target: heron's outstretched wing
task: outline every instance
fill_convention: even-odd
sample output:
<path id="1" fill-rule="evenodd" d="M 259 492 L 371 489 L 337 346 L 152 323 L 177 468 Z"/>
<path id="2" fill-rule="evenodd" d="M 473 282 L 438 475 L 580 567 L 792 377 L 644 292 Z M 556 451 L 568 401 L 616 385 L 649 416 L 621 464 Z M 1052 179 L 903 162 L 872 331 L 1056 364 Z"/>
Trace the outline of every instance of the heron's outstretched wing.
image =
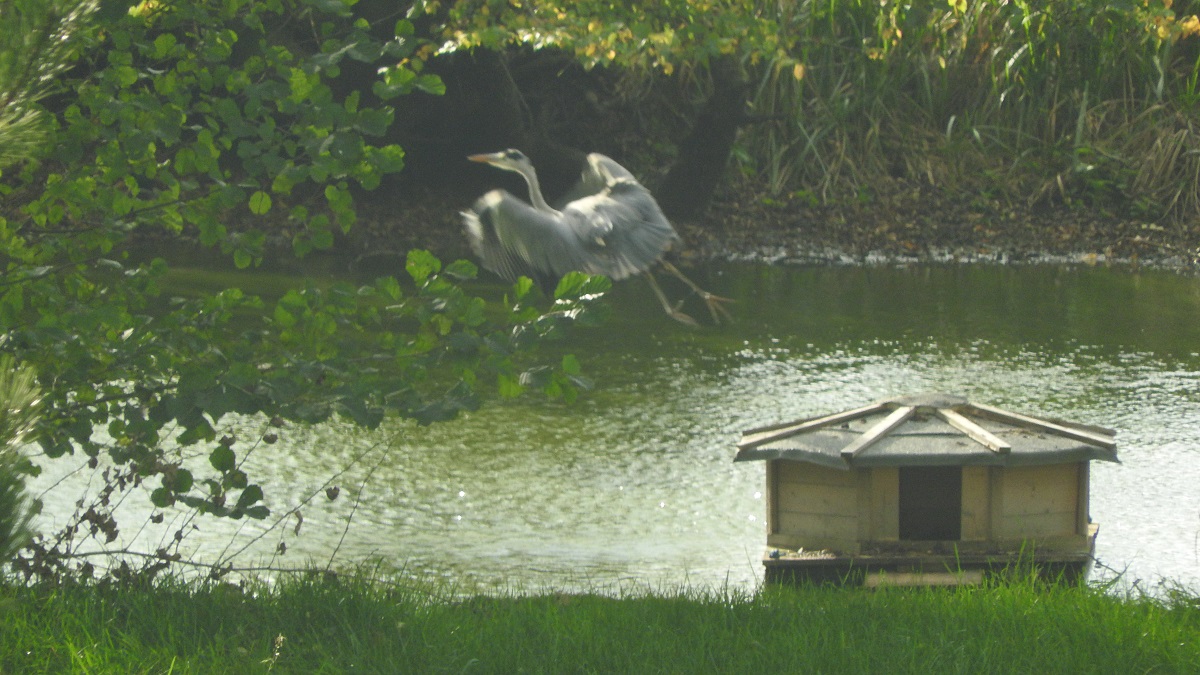
<path id="1" fill-rule="evenodd" d="M 648 192 L 637 182 L 617 181 L 598 193 L 570 203 L 559 214 L 538 210 L 503 190 L 492 191 L 480 198 L 471 211 L 463 212 L 464 222 L 471 247 L 486 268 L 511 281 L 522 275 L 541 280 L 550 277 L 560 277 L 570 271 L 607 275 L 616 281 L 643 271 L 656 261 L 678 237 Z"/>
<path id="2" fill-rule="evenodd" d="M 589 171 L 594 175 L 599 175 L 603 176 L 610 182 L 618 180 L 625 180 L 637 183 L 638 181 L 630 171 L 609 157 L 599 153 L 590 153 L 587 158 L 588 168 L 584 171 Z"/>
<path id="3" fill-rule="evenodd" d="M 468 240 L 473 251 L 485 268 L 510 281 L 515 281 L 520 276 L 527 276 L 539 281 L 552 277 L 559 277 L 569 271 L 583 268 L 586 263 L 586 251 L 579 239 L 565 223 L 561 216 L 538 210 L 504 190 L 492 190 L 478 200 L 472 209 L 462 214 Z"/>
<path id="4" fill-rule="evenodd" d="M 594 251 L 599 269 L 588 272 L 604 274 L 615 280 L 645 271 L 679 240 L 679 236 L 669 222 L 648 190 L 635 180 L 621 178 L 597 195 L 573 202 L 566 207 L 565 215 L 577 212 L 591 215 L 593 228 L 589 235 L 603 244 Z"/>
<path id="5" fill-rule="evenodd" d="M 615 182 L 621 180 L 638 183 L 635 177 L 624 167 L 612 159 L 600 153 L 592 153 L 587 156 L 587 161 L 578 182 L 560 198 L 554 207 L 561 210 L 569 203 L 600 193 Z"/>

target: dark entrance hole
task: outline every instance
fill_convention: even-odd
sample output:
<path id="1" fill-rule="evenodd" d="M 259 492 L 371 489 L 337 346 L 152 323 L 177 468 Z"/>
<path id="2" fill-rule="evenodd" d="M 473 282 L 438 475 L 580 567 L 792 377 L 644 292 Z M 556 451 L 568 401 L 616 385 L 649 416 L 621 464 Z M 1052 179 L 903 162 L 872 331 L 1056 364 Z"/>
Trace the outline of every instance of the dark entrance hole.
<path id="1" fill-rule="evenodd" d="M 959 466 L 933 467 L 900 467 L 899 472 L 899 536 L 901 540 L 959 540 L 961 536 L 962 498 L 962 470 Z"/>

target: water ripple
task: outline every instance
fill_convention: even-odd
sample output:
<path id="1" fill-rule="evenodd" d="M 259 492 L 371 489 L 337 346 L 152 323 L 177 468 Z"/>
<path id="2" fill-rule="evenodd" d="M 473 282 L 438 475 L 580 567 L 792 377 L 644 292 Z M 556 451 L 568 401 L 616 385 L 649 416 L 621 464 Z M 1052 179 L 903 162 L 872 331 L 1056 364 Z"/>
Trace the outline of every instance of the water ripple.
<path id="1" fill-rule="evenodd" d="M 294 514 L 247 550 L 267 560 L 281 539 L 288 542 L 286 561 L 327 560 L 336 547 L 340 561 L 380 556 L 404 574 L 493 586 L 627 588 L 632 585 L 755 585 L 760 578 L 763 532 L 763 466 L 731 463 L 734 445 L 743 429 L 855 407 L 877 399 L 924 391 L 949 391 L 1009 409 L 1118 429 L 1122 465 L 1096 464 L 1092 476 L 1092 515 L 1101 525 L 1098 555 L 1106 565 L 1148 582 L 1167 577 L 1200 589 L 1200 355 L 1200 283 L 1193 279 L 1138 276 L 1114 270 L 836 269 L 770 269 L 727 269 L 718 292 L 739 298 L 739 326 L 692 331 L 663 319 L 650 297 L 629 284 L 617 286 L 615 324 L 586 334 L 571 345 L 600 386 L 573 406 L 531 400 L 494 404 L 448 425 L 426 427 L 394 420 L 369 433 L 341 423 L 282 429 L 280 443 L 255 449 L 246 470 L 263 479 L 275 515 L 298 507 L 304 519 L 298 536 Z M 264 531 L 267 524 L 204 523 L 195 537 L 197 550 L 216 551 Z M 262 419 L 232 421 L 239 439 L 261 434 Z M 70 501 L 49 501 L 44 519 L 65 519 Z M 38 485 L 48 485 L 66 469 L 46 472 Z M 167 535 L 145 531 L 137 535 L 152 544 Z M 341 488 L 337 501 L 324 496 L 328 484 Z M 1165 315 L 1144 307 L 1170 307 Z"/>

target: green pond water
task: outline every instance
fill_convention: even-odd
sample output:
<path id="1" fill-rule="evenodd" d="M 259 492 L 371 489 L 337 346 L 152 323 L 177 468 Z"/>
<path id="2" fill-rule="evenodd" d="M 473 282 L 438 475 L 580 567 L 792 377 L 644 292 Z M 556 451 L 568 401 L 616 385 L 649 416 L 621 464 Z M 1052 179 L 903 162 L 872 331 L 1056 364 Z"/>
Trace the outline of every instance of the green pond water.
<path id="1" fill-rule="evenodd" d="M 1015 411 L 1116 428 L 1122 464 L 1093 463 L 1091 515 L 1100 525 L 1095 579 L 1123 573 L 1123 581 L 1148 586 L 1168 578 L 1200 592 L 1200 279 L 1168 272 L 1062 265 L 803 267 L 728 263 L 692 270 L 703 286 L 735 299 L 736 324 L 692 329 L 665 318 L 644 281 L 619 282 L 609 296 L 614 318 L 603 327 L 575 332 L 569 345 L 597 386 L 572 406 L 535 398 L 487 406 L 450 424 L 424 428 L 395 419 L 372 433 L 344 424 L 286 428 L 278 444 L 255 449 L 250 470 L 268 487 L 268 502 L 277 515 L 302 504 L 303 525 L 295 516 L 226 524 L 203 519 L 187 536 L 184 551 L 208 560 L 240 550 L 242 562 L 280 565 L 375 560 L 404 575 L 449 580 L 468 589 L 567 589 L 620 590 L 688 585 L 752 587 L 760 581 L 764 538 L 763 465 L 730 461 L 743 429 L 857 407 L 877 399 L 927 391 L 947 391 Z M 62 523 L 71 511 L 80 486 L 97 481 L 63 463 L 49 469 L 37 485 L 49 491 L 44 523 Z M 121 543 L 152 551 L 186 523 L 181 515 L 155 530 L 129 528 Z M 189 283 L 240 286 L 248 290 L 280 280 L 263 274 L 195 273 Z M 244 439 L 262 433 L 262 419 L 231 420 Z M 149 512 L 142 494 L 121 504 L 130 517 Z M 704 320 L 703 309 L 690 299 L 685 309 Z M 335 502 L 324 497 L 330 484 L 341 490 Z"/>

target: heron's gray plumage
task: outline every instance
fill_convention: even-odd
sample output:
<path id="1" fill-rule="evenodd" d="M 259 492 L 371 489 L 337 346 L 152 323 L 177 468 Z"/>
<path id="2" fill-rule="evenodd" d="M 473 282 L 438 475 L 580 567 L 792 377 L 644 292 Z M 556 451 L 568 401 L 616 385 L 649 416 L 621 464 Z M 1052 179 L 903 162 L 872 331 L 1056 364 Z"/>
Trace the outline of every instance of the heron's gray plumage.
<path id="1" fill-rule="evenodd" d="M 617 181 L 624 180 L 640 185 L 636 178 L 626 168 L 605 155 L 598 153 L 592 153 L 587 156 L 586 164 L 577 183 L 562 196 L 555 208 L 560 208 L 571 202 L 600 192 L 609 185 Z"/>
<path id="2" fill-rule="evenodd" d="M 590 154 L 580 180 L 558 207 L 551 207 L 542 196 L 534 167 L 523 153 L 512 149 L 496 153 L 472 155 L 468 159 L 522 174 L 529 187 L 529 203 L 503 190 L 494 190 L 484 195 L 462 215 L 470 246 L 485 267 L 511 282 L 524 275 L 551 289 L 561 276 L 573 271 L 605 275 L 617 281 L 643 272 L 667 315 L 685 324 L 696 326 L 695 320 L 670 303 L 649 268 L 657 262 L 703 298 L 715 323 L 730 316 L 720 303 L 733 302 L 703 290 L 662 257 L 680 238 L 646 188 L 626 169 L 603 154 Z"/>
<path id="3" fill-rule="evenodd" d="M 555 279 L 571 271 L 605 275 L 615 280 L 620 280 L 648 269 L 678 240 L 678 236 L 647 189 L 638 182 L 629 171 L 608 157 L 592 153 L 578 185 L 568 193 L 568 201 L 557 209 L 548 207 L 538 208 L 504 190 L 494 190 L 484 195 L 463 216 L 470 245 L 485 267 L 511 282 L 521 275 L 540 280 Z M 513 150 L 495 156 L 509 155 L 512 163 L 495 165 L 522 173 L 529 183 L 532 203 L 543 203 L 532 166 L 524 156 Z"/>

